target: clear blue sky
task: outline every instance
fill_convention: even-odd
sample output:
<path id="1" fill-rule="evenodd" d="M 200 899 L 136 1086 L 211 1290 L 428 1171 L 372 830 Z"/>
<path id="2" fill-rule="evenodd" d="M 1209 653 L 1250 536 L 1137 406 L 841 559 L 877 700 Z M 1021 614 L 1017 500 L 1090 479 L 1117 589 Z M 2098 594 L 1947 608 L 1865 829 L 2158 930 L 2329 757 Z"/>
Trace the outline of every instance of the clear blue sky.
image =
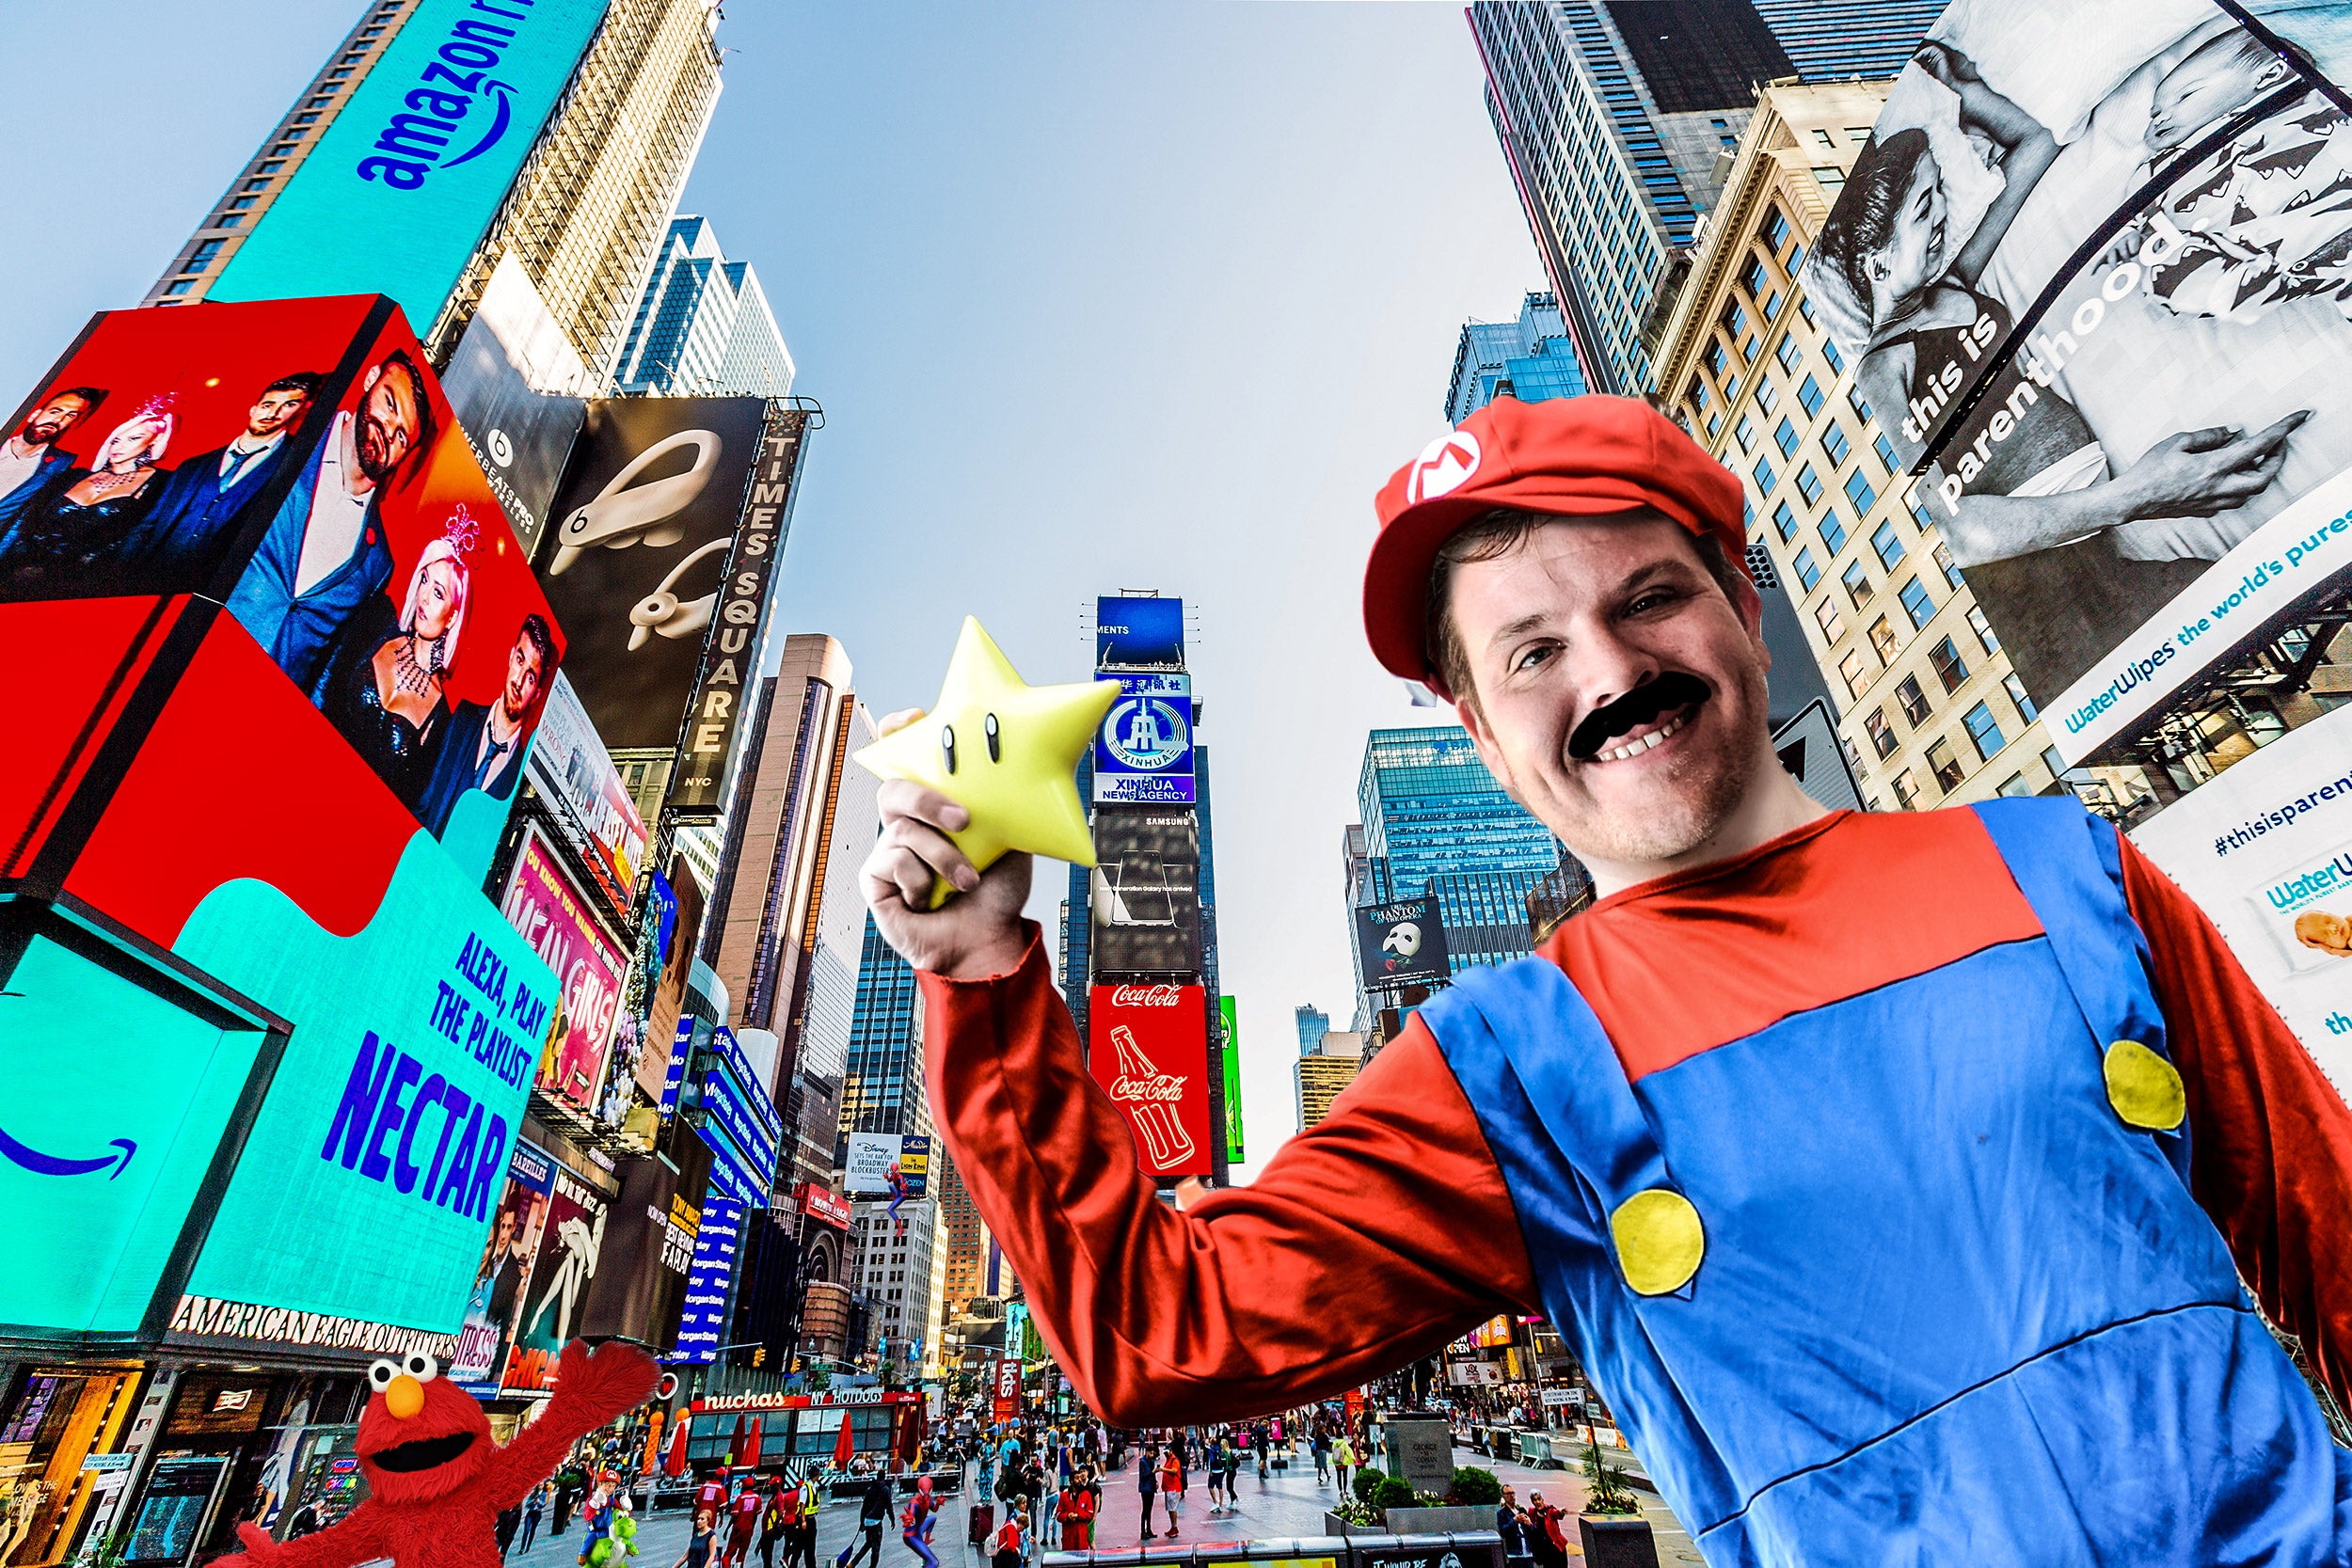
<path id="1" fill-rule="evenodd" d="M 875 712 L 930 702 L 962 613 L 977 612 L 1030 681 L 1081 679 L 1092 657 L 1080 624 L 1097 592 L 1158 587 L 1200 607 L 1192 661 L 1213 756 L 1223 983 L 1240 1001 L 1250 1152 L 1261 1159 L 1291 1128 L 1292 1008 L 1311 1001 L 1344 1021 L 1349 992 L 1339 853 L 1368 727 L 1426 721 L 1364 650 L 1356 595 L 1376 485 L 1442 427 L 1441 404 L 1461 322 L 1507 316 L 1542 276 L 1481 102 L 1478 67 L 1459 4 L 827 5 L 733 0 L 721 31 L 727 84 L 682 209 L 709 217 L 729 255 L 755 265 L 827 428 L 814 441 L 779 591 L 784 628 L 839 637 Z M 359 9 L 358 0 L 310 0 L 267 8 L 119 0 L 106 6 L 0 5 L 0 143 L 13 150 L 0 258 L 0 383 L 12 405 L 91 311 L 134 304 Z M 1062 879 L 1052 866 L 1032 907 L 1050 933 Z"/>

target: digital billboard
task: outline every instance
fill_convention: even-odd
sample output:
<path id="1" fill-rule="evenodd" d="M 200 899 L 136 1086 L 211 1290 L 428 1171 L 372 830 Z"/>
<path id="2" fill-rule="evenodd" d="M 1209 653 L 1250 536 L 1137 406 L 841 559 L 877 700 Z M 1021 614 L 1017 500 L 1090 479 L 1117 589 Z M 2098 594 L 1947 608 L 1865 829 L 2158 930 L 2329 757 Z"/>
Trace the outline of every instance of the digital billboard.
<path id="1" fill-rule="evenodd" d="M 1181 598 L 1105 595 L 1097 598 L 1097 669 L 1178 670 L 1184 668 L 1184 610 Z"/>
<path id="2" fill-rule="evenodd" d="M 530 777 L 541 795 L 575 821 L 590 841 L 585 863 L 615 905 L 626 908 L 632 902 L 634 886 L 649 838 L 648 830 L 606 748 L 570 688 L 567 675 L 557 673 L 540 719 L 527 763 Z"/>
<path id="3" fill-rule="evenodd" d="M 612 1203 L 602 1240 L 598 1270 L 587 1290 L 577 1332 L 595 1340 L 612 1336 L 635 1340 L 661 1353 L 674 1348 L 694 1255 L 710 1164 L 708 1150 L 695 1139 L 679 1139 L 669 1155 L 655 1154 L 621 1163 L 619 1194 Z"/>
<path id="4" fill-rule="evenodd" d="M 1368 988 L 1391 990 L 1407 985 L 1431 986 L 1442 983 L 1451 973 L 1443 923 L 1434 898 L 1423 897 L 1357 908 L 1358 944 L 1362 979 Z"/>
<path id="5" fill-rule="evenodd" d="M 23 1334 L 129 1334 L 141 1328 L 192 1216 L 199 1226 L 198 1194 L 236 1114 L 258 1100 L 278 1054 L 262 1029 L 182 1006 L 120 975 L 47 934 L 8 930 L 1 941 L 0 985 L 0 1017 L 12 1048 L 0 1051 L 0 1204 L 8 1205 L 11 1267 L 0 1273 L 0 1324 Z"/>
<path id="6" fill-rule="evenodd" d="M 622 750 L 676 747 L 701 672 L 704 646 L 716 616 L 729 551 L 736 542 L 753 476 L 760 464 L 767 405 L 758 398 L 625 398 L 592 402 L 537 556 L 542 582 L 571 643 L 566 668 L 574 688 L 606 745 Z"/>
<path id="7" fill-rule="evenodd" d="M 1092 969 L 1103 975 L 1149 974 L 1198 975 L 1203 959 L 1199 891 L 1200 873 L 1199 823 L 1191 810 L 1158 810 L 1130 806 L 1104 806 L 1095 811 L 1092 831 L 1098 863 L 1090 872 Z"/>
<path id="8" fill-rule="evenodd" d="M 474 453 L 528 556 L 538 546 L 567 459 L 586 417 L 585 394 L 595 383 L 512 250 L 500 260 L 441 378 L 445 392 Z"/>
<path id="9" fill-rule="evenodd" d="M 475 1275 L 454 1356 L 444 1371 L 479 1397 L 495 1394 L 498 1374 L 512 1338 L 547 1227 L 556 1164 L 552 1156 L 528 1142 L 517 1140 L 509 1164 L 506 1180 Z"/>
<path id="10" fill-rule="evenodd" d="M 1109 708 L 1095 736 L 1091 792 L 1095 802 L 1191 804 L 1196 799 L 1189 675 L 1180 672 L 1101 677 L 1117 680 L 1121 693 Z"/>
<path id="11" fill-rule="evenodd" d="M 480 892 L 561 636 L 408 329 L 388 299 L 342 298 L 110 313 L 95 319 L 19 410 L 35 468 L 8 490 L 0 652 L 26 692 L 1 821 L 0 878 L 62 891 L 124 944 L 135 940 L 291 1024 L 291 1034 L 183 1289 L 204 1323 L 324 1343 L 391 1330 L 454 1336 L 557 992 L 554 978 Z M 396 1258 L 370 1238 L 402 1234 Z"/>
<path id="12" fill-rule="evenodd" d="M 502 899 L 501 912 L 557 977 L 561 1007 L 539 1063 L 533 1085 L 542 1092 L 590 1115 L 598 1102 L 627 958 L 536 828 L 526 827 Z"/>
<path id="13" fill-rule="evenodd" d="M 746 1203 L 716 1195 L 705 1197 L 676 1335 L 674 1361 L 684 1364 L 712 1363 L 725 1339 L 727 1293 L 741 1246 Z"/>
<path id="14" fill-rule="evenodd" d="M 893 1180 L 898 1177 L 902 1134 L 855 1132 L 848 1135 L 848 1162 L 844 1175 L 844 1193 L 853 1199 L 887 1198 L 893 1195 Z"/>
<path id="15" fill-rule="evenodd" d="M 761 673 L 762 632 L 776 567 L 785 546 L 810 420 L 807 411 L 781 404 L 771 408 L 739 531 L 725 567 L 665 806 L 682 820 L 716 819 L 732 763 L 749 719 L 746 705 L 755 697 Z"/>
<path id="16" fill-rule="evenodd" d="M 1198 985 L 1092 985 L 1089 1004 L 1089 1070 L 1119 1108 L 1134 1133 L 1140 1169 L 1153 1176 L 1210 1175 L 1213 1167 L 1205 989 Z"/>
<path id="17" fill-rule="evenodd" d="M 1932 519 L 2070 764 L 2134 736 L 2183 685 L 2258 643 L 2296 603 L 2342 586 L 2352 562 L 2352 405 L 2335 394 L 2352 342 L 2352 216 L 2337 198 L 2352 122 L 2312 80 L 2206 0 L 1957 0 L 1896 82 L 1800 277 L 1806 294 L 1855 362 L 1856 388 L 1917 481 L 1897 476 Z"/>
<path id="18" fill-rule="evenodd" d="M 522 1290 L 522 1305 L 512 1334 L 511 1348 L 498 1379 L 505 1390 L 536 1391 L 553 1387 L 556 1362 L 564 1345 L 579 1333 L 587 1291 L 597 1272 L 612 1203 L 586 1177 L 559 1163 L 551 1163 L 548 1201 L 539 1244 Z"/>
<path id="19" fill-rule="evenodd" d="M 437 320 L 607 11 L 606 0 L 537 0 L 520 6 L 488 6 L 466 0 L 420 0 L 345 104 L 246 238 L 229 257 L 208 300 L 251 301 L 340 293 L 389 293 L 420 324 Z"/>
<path id="20" fill-rule="evenodd" d="M 1232 994 L 1221 994 L 1218 1005 L 1223 1029 L 1221 1060 L 1227 1159 L 1229 1164 L 1238 1164 L 1246 1160 L 1239 1065 L 1237 1005 Z"/>

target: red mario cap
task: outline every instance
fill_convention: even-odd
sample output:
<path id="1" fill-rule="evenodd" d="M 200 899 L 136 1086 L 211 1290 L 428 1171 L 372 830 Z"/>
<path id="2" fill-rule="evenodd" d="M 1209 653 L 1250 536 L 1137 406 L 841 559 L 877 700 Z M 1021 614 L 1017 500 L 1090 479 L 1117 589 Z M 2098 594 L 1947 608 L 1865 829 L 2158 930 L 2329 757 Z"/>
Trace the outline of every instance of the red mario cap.
<path id="1" fill-rule="evenodd" d="M 1745 565 L 1740 483 L 1677 425 L 1640 400 L 1594 394 L 1525 403 L 1502 396 L 1472 414 L 1396 472 L 1375 498 L 1380 529 L 1367 565 L 1363 590 L 1363 618 L 1373 651 L 1385 669 L 1448 695 L 1426 650 L 1428 580 L 1439 548 L 1460 528 L 1499 508 L 1570 515 L 1602 515 L 1648 506 L 1699 535 L 1714 534 L 1733 562 Z"/>

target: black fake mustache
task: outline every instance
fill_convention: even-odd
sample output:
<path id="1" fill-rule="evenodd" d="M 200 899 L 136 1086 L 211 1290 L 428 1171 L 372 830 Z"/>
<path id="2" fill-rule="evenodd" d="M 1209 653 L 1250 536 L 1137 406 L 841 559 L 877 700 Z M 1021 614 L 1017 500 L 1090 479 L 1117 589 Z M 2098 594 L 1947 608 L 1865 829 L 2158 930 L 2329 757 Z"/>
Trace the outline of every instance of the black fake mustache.
<path id="1" fill-rule="evenodd" d="M 1685 673 L 1669 671 L 1595 710 L 1573 730 L 1566 749 L 1571 759 L 1590 762 L 1609 741 L 1654 721 L 1671 709 L 1704 703 L 1712 693 L 1702 680 Z"/>

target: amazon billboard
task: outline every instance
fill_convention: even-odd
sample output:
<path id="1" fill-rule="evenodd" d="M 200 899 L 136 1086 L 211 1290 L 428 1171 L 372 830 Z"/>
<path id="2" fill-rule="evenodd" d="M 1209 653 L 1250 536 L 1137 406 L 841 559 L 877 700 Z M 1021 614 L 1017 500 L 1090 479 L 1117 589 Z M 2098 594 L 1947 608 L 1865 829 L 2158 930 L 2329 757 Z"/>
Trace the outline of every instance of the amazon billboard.
<path id="1" fill-rule="evenodd" d="M 390 300 L 360 296 L 102 314 L 22 403 L 8 427 L 21 468 L 0 474 L 0 655 L 17 673 L 0 800 L 0 903 L 57 912 L 100 934 L 108 971 L 196 1016 L 126 1026 L 103 1007 L 49 1009 L 35 1031 L 0 1012 L 0 1084 L 8 1102 L 46 1107 L 39 1138 L 0 1124 L 34 1152 L 0 1176 L 11 1212 L 119 1240 L 52 1275 L 51 1328 L 84 1318 L 120 1333 L 153 1326 L 144 1284 L 303 1335 L 328 1320 L 445 1337 L 460 1329 L 536 1064 L 566 1005 L 555 975 L 481 891 L 564 640 L 412 333 Z M 0 1009 L 59 993 L 11 981 L 36 952 L 0 942 Z M 142 1191 L 197 1227 L 167 1236 L 127 1205 Z M 71 1101 L 40 1087 L 50 1061 L 92 1062 Z M 129 1143 L 102 1203 L 84 1164 Z M 170 1131 L 149 1117 L 155 1093 L 197 1113 Z M 283 1040 L 257 1090 L 254 1028 Z"/>
<path id="2" fill-rule="evenodd" d="M 226 303 L 337 293 L 386 293 L 397 300 L 414 322 L 430 326 L 438 317 L 603 19 L 607 0 L 420 0 L 342 109 L 243 242 L 230 252 L 208 299 Z"/>

